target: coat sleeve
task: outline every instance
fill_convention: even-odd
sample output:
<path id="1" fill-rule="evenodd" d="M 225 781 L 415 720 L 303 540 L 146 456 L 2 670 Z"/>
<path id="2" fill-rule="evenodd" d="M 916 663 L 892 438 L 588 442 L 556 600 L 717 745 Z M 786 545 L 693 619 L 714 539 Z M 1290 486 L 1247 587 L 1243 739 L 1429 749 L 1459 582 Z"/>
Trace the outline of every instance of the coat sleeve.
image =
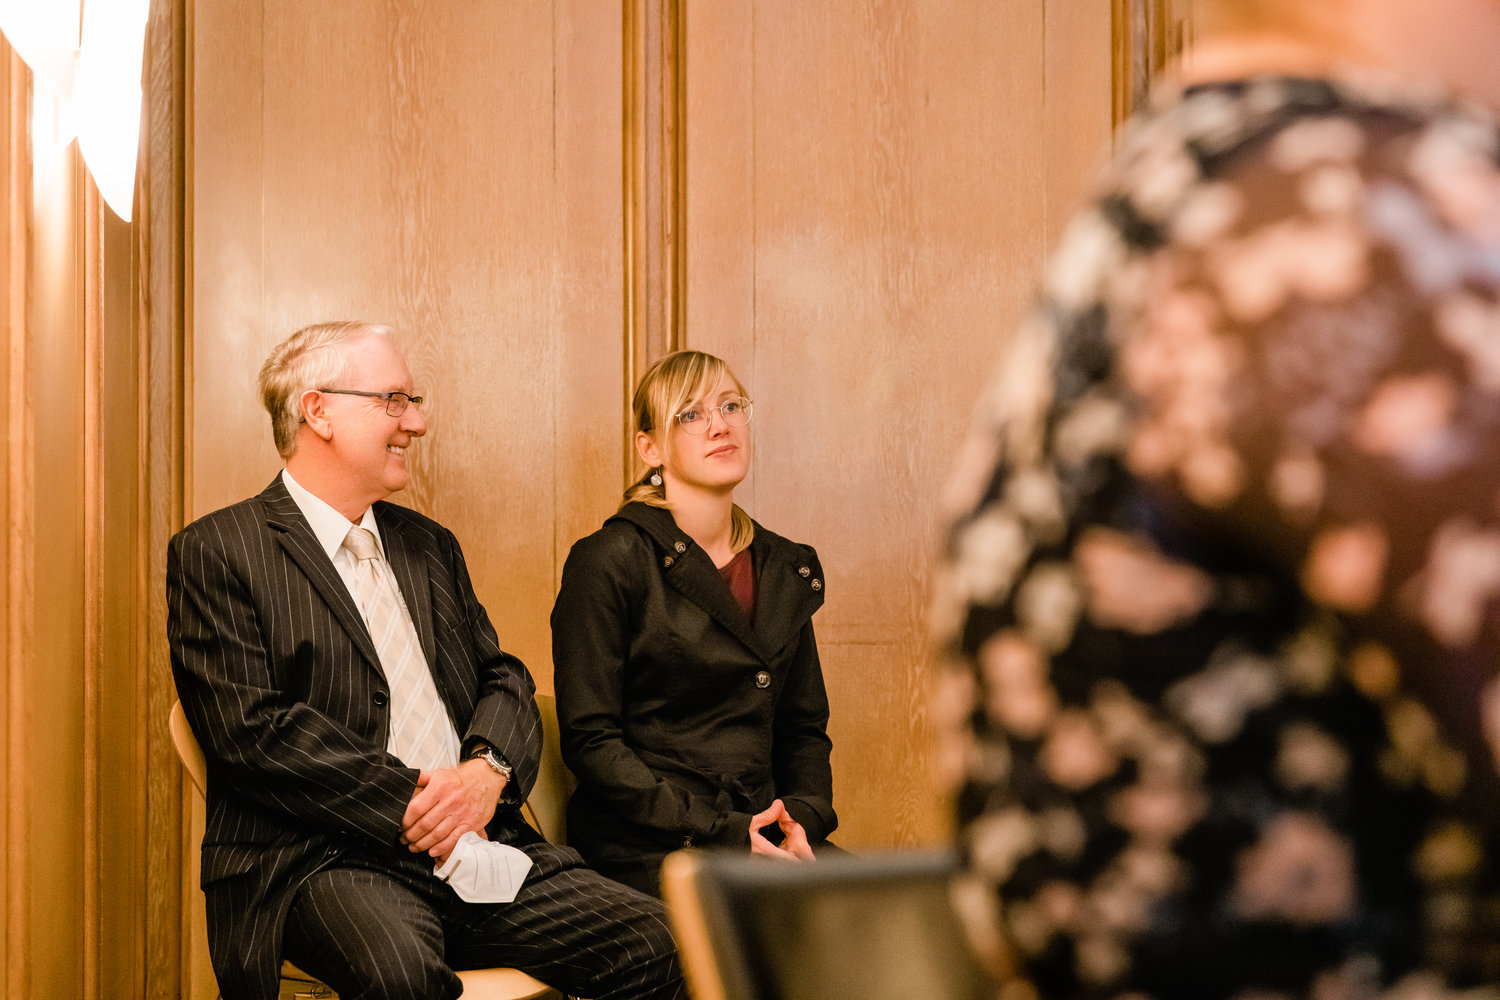
<path id="1" fill-rule="evenodd" d="M 638 550 L 639 542 L 617 536 L 595 535 L 577 542 L 567 560 L 552 617 L 554 676 L 564 757 L 570 769 L 619 815 L 637 826 L 674 838 L 690 837 L 700 844 L 747 845 L 750 814 L 731 809 L 726 796 L 694 793 L 657 775 L 625 740 L 624 678 L 633 631 L 633 614 L 644 599 L 641 585 L 634 583 L 637 567 L 649 565 L 650 553 Z"/>
<path id="2" fill-rule="evenodd" d="M 284 607 L 269 608 L 258 605 L 248 580 L 258 552 L 251 531 L 244 526 L 220 521 L 192 526 L 172 539 L 167 562 L 168 635 L 174 679 L 184 710 L 210 761 L 210 782 L 227 781 L 235 793 L 266 809 L 325 832 L 357 836 L 383 844 L 398 840 L 403 813 L 415 790 L 418 772 L 331 717 L 292 697 L 280 686 L 263 634 L 274 625 L 264 617 L 310 618 L 309 609 L 284 594 Z M 298 646 L 297 658 L 313 656 L 311 642 Z"/>
<path id="3" fill-rule="evenodd" d="M 521 660 L 500 648 L 497 633 L 477 596 L 456 539 L 448 533 L 449 561 L 462 628 L 457 635 L 444 636 L 445 641 L 458 639 L 455 656 L 472 660 L 475 680 L 475 706 L 466 729 L 461 735 L 465 750 L 480 740 L 498 749 L 513 767 L 513 776 L 502 794 L 501 807 L 516 807 L 525 801 L 536 781 L 542 752 L 543 736 L 533 679 Z"/>
<path id="4" fill-rule="evenodd" d="M 811 844 L 822 842 L 835 830 L 838 821 L 832 805 L 831 741 L 827 735 L 829 708 L 812 622 L 808 621 L 801 629 L 797 649 L 778 703 L 773 725 L 773 771 L 777 792 L 790 814 L 804 829 Z"/>

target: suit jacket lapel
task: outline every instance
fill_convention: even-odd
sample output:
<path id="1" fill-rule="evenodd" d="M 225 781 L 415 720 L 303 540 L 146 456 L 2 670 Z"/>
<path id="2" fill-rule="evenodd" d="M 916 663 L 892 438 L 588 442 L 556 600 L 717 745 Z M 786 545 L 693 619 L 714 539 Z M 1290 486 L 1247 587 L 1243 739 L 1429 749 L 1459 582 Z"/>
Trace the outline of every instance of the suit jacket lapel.
<path id="1" fill-rule="evenodd" d="M 426 661 L 436 678 L 436 647 L 432 602 L 424 552 L 413 546 L 396 518 L 381 516 L 381 508 L 377 506 L 376 511 L 385 552 L 418 635 Z"/>
<path id="2" fill-rule="evenodd" d="M 335 618 L 373 668 L 383 674 L 378 656 L 367 628 L 347 587 L 318 541 L 310 526 L 278 475 L 272 483 L 259 497 L 266 511 L 267 525 L 275 534 L 280 545 L 321 596 Z"/>

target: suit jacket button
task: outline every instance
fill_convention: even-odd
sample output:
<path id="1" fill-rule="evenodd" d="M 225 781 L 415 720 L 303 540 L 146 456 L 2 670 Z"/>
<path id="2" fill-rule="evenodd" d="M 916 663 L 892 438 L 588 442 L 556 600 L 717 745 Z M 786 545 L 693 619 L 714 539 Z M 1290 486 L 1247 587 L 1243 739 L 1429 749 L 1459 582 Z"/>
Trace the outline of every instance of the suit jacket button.
<path id="1" fill-rule="evenodd" d="M 766 670 L 761 670 L 755 676 L 755 682 L 757 687 L 763 689 L 769 687 L 771 680 L 770 674 Z"/>
<path id="2" fill-rule="evenodd" d="M 813 591 L 821 591 L 822 587 L 821 579 L 814 578 L 811 582 L 810 586 Z"/>
<path id="3" fill-rule="evenodd" d="M 797 571 L 800 576 L 804 578 L 808 577 L 810 574 L 810 568 L 806 566 L 801 566 Z"/>
<path id="4" fill-rule="evenodd" d="M 383 708 L 388 704 L 388 694 L 383 691 L 375 691 L 372 696 L 372 701 L 376 707 Z"/>

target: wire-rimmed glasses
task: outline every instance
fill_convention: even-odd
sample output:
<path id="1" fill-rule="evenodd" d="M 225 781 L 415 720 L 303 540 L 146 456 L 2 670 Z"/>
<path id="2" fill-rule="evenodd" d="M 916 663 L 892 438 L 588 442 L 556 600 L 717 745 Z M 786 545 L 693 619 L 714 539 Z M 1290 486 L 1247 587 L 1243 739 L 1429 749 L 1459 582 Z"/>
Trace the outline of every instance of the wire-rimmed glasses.
<path id="1" fill-rule="evenodd" d="M 320 387 L 316 391 L 332 394 L 350 395 L 385 400 L 386 404 L 385 411 L 388 416 L 400 417 L 411 403 L 421 407 L 424 400 L 423 396 L 414 396 L 402 391 L 380 392 Z"/>
<path id="2" fill-rule="evenodd" d="M 674 418 L 687 434 L 700 435 L 706 433 L 711 425 L 713 415 L 717 413 L 722 421 L 728 426 L 746 426 L 752 417 L 753 401 L 740 395 L 726 399 L 716 406 L 706 406 L 702 404 L 695 404 L 676 414 Z"/>

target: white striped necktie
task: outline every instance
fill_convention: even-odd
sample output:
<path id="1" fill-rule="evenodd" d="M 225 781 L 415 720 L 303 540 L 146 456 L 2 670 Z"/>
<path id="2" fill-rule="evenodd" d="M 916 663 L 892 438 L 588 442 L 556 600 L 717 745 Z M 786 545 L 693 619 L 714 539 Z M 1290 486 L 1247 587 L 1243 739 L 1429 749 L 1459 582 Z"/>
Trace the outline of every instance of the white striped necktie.
<path id="1" fill-rule="evenodd" d="M 459 746 L 458 736 L 439 696 L 411 620 L 387 563 L 382 558 L 372 532 L 356 526 L 350 529 L 342 545 L 356 558 L 355 574 L 361 612 L 375 646 L 390 692 L 391 725 L 388 749 L 409 766 L 424 769 L 449 768 L 457 765 Z"/>

